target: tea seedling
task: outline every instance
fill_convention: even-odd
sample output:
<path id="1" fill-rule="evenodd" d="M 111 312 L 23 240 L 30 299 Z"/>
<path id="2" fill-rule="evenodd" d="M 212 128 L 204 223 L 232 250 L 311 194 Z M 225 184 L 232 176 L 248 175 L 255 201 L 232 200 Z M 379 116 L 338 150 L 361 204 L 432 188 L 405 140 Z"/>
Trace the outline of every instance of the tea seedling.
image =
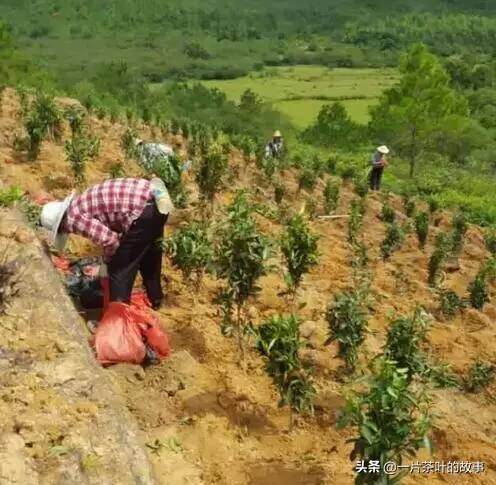
<path id="1" fill-rule="evenodd" d="M 277 316 L 272 317 L 257 329 L 257 347 L 267 360 L 266 368 L 268 373 L 273 379 L 280 396 L 279 406 L 288 405 L 290 410 L 289 429 L 293 429 L 293 412 L 313 412 L 313 399 L 316 393 L 312 382 L 310 370 L 301 363 L 298 353 L 302 345 L 299 332 L 300 321 L 296 315 L 284 316 Z"/>
<path id="2" fill-rule="evenodd" d="M 121 178 L 125 176 L 125 171 L 122 163 L 118 162 L 111 164 L 109 168 L 109 174 L 111 178 Z"/>
<path id="3" fill-rule="evenodd" d="M 220 189 L 223 177 L 226 172 L 227 166 L 227 158 L 224 154 L 219 144 L 210 145 L 208 152 L 201 158 L 198 170 L 196 174 L 196 181 L 198 185 L 201 197 L 206 204 L 207 202 L 212 210 L 214 199 L 216 194 Z"/>
<path id="4" fill-rule="evenodd" d="M 382 211 L 381 216 L 383 221 L 391 224 L 395 221 L 396 215 L 394 208 L 391 206 L 388 200 L 385 200 L 382 207 Z"/>
<path id="5" fill-rule="evenodd" d="M 454 317 L 461 309 L 465 308 L 465 302 L 454 292 L 450 290 L 440 290 L 439 294 L 441 311 L 444 316 L 449 317 Z"/>
<path id="6" fill-rule="evenodd" d="M 228 287 L 221 296 L 223 307 L 229 312 L 226 317 L 230 317 L 230 311 L 236 307 L 236 319 L 234 323 L 237 335 L 240 358 L 244 358 L 244 349 L 245 323 L 242 317 L 242 311 L 248 298 L 257 293 L 259 289 L 256 285 L 259 278 L 267 273 L 267 265 L 270 249 L 268 242 L 259 232 L 252 215 L 252 209 L 247 200 L 246 193 L 238 192 L 234 201 L 229 208 L 227 218 L 223 225 L 220 236 L 220 242 L 216 251 L 216 267 L 218 275 L 226 280 Z"/>
<path id="7" fill-rule="evenodd" d="M 275 201 L 278 205 L 282 203 L 285 193 L 285 186 L 279 183 L 275 183 L 274 186 L 274 197 Z"/>
<path id="8" fill-rule="evenodd" d="M 404 234 L 402 230 L 396 223 L 393 223 L 388 225 L 385 237 L 381 245 L 381 253 L 384 260 L 388 260 L 392 253 L 400 247 L 404 238 Z"/>
<path id="9" fill-rule="evenodd" d="M 414 200 L 413 200 L 408 196 L 404 198 L 404 207 L 406 216 L 410 218 L 414 216 L 416 211 L 416 205 Z"/>
<path id="10" fill-rule="evenodd" d="M 334 300 L 329 306 L 326 313 L 326 318 L 329 328 L 329 336 L 326 345 L 334 341 L 338 342 L 339 350 L 338 355 L 345 360 L 347 370 L 350 372 L 354 371 L 358 358 L 358 349 L 365 339 L 365 335 L 367 328 L 367 314 L 364 306 L 363 295 L 359 292 L 345 292 L 335 296 Z"/>
<path id="11" fill-rule="evenodd" d="M 467 391 L 473 393 L 477 393 L 481 391 L 490 385 L 493 381 L 495 377 L 496 373 L 496 368 L 493 364 L 486 363 L 479 360 L 470 368 L 467 378 L 465 380 L 465 387 Z"/>
<path id="12" fill-rule="evenodd" d="M 428 200 L 429 211 L 431 215 L 435 213 L 439 208 L 439 204 L 436 198 L 430 197 Z"/>
<path id="13" fill-rule="evenodd" d="M 190 223 L 190 224 L 175 231 L 172 237 L 164 241 L 164 248 L 166 253 L 170 258 L 173 264 L 181 270 L 185 281 L 193 281 L 196 291 L 200 286 L 204 272 L 210 267 L 213 257 L 212 247 L 206 232 L 202 226 L 195 222 Z"/>
<path id="14" fill-rule="evenodd" d="M 312 234 L 307 224 L 302 215 L 295 215 L 287 224 L 280 239 L 280 245 L 287 271 L 285 278 L 286 282 L 294 300 L 297 290 L 301 282 L 303 275 L 309 271 L 311 267 L 317 264 L 318 260 L 318 250 L 317 246 L 318 236 Z"/>
<path id="15" fill-rule="evenodd" d="M 396 463 L 401 463 L 404 455 L 414 456 L 418 449 L 431 446 L 427 437 L 431 424 L 428 408 L 429 402 L 423 390 L 415 391 L 410 388 L 406 369 L 398 368 L 394 362 L 383 359 L 375 359 L 371 365 L 371 374 L 366 383 L 367 387 L 364 391 L 363 384 L 358 391 L 352 391 L 347 398 L 347 404 L 338 425 L 339 427 L 354 426 L 358 432 L 358 436 L 352 439 L 354 448 L 350 456 L 351 461 L 359 459 L 358 463 L 367 468 L 372 462 L 385 463 L 392 460 Z M 382 467 L 378 467 L 378 473 L 357 473 L 355 483 L 362 485 L 394 484 L 399 482 L 404 473 L 400 471 L 395 475 L 387 475 Z"/>
<path id="16" fill-rule="evenodd" d="M 415 217 L 415 228 L 417 235 L 419 243 L 420 248 L 424 248 L 426 243 L 429 231 L 429 215 L 425 212 L 419 212 Z"/>
<path id="17" fill-rule="evenodd" d="M 470 283 L 469 288 L 469 297 L 472 307 L 481 311 L 483 310 L 485 303 L 489 301 L 489 296 L 487 288 L 487 276 L 486 272 L 483 268 L 476 276 L 473 282 Z"/>
<path id="18" fill-rule="evenodd" d="M 387 340 L 384 350 L 384 354 L 386 358 L 397 363 L 398 367 L 407 371 L 406 377 L 411 380 L 414 375 L 424 375 L 428 367 L 426 363 L 425 355 L 420 346 L 425 342 L 429 322 L 427 316 L 423 310 L 417 309 L 412 317 L 402 317 L 395 320 L 391 323 L 388 333 Z"/>
<path id="19" fill-rule="evenodd" d="M 70 106 L 65 110 L 64 115 L 65 119 L 68 121 L 71 131 L 73 137 L 82 134 L 84 127 L 85 115 L 84 111 L 76 106 Z"/>
<path id="20" fill-rule="evenodd" d="M 318 178 L 316 173 L 313 167 L 309 167 L 305 166 L 300 172 L 299 179 L 298 184 L 299 182 L 299 189 L 301 190 L 303 189 L 312 192 L 315 188 Z"/>
<path id="21" fill-rule="evenodd" d="M 350 216 L 348 222 L 348 239 L 349 243 L 353 244 L 357 243 L 359 233 L 363 225 L 363 219 L 365 211 L 365 207 L 363 199 L 352 200 L 350 211 Z"/>
<path id="22" fill-rule="evenodd" d="M 440 365 L 431 366 L 428 370 L 428 374 L 431 381 L 432 381 L 436 388 L 444 389 L 451 388 L 460 388 L 460 380 L 456 374 L 452 371 L 451 367 L 447 364 L 438 364 Z"/>
<path id="23" fill-rule="evenodd" d="M 330 179 L 328 179 L 324 188 L 323 196 L 324 198 L 324 210 L 325 214 L 329 214 L 335 210 L 336 210 L 338 204 L 340 189 L 340 184 Z"/>
<path id="24" fill-rule="evenodd" d="M 452 249 L 456 254 L 462 249 L 463 241 L 464 236 L 468 228 L 468 225 L 464 214 L 461 213 L 454 216 L 453 221 L 453 228 L 452 245 Z"/>
<path id="25" fill-rule="evenodd" d="M 484 239 L 487 250 L 494 256 L 496 256 L 496 229 L 492 229 L 485 234 L 485 238 Z"/>
<path id="26" fill-rule="evenodd" d="M 88 140 L 82 137 L 78 137 L 65 141 L 65 148 L 66 156 L 74 175 L 77 184 L 80 185 L 85 181 L 85 175 L 86 163 L 90 156 L 90 147 L 88 143 Z"/>
<path id="27" fill-rule="evenodd" d="M 138 136 L 136 131 L 131 128 L 127 128 L 123 134 L 121 138 L 121 146 L 125 154 L 126 158 L 131 159 L 135 159 L 138 155 L 138 151 L 135 142 Z"/>
<path id="28" fill-rule="evenodd" d="M 363 178 L 359 178 L 355 179 L 354 183 L 355 187 L 355 191 L 358 196 L 362 198 L 366 196 L 369 190 L 369 184 L 368 180 L 362 177 Z"/>
<path id="29" fill-rule="evenodd" d="M 436 286 L 438 278 L 449 251 L 451 247 L 451 241 L 447 234 L 440 233 L 436 239 L 435 249 L 429 261 L 428 268 L 429 275 L 428 278 L 428 282 L 430 286 Z"/>

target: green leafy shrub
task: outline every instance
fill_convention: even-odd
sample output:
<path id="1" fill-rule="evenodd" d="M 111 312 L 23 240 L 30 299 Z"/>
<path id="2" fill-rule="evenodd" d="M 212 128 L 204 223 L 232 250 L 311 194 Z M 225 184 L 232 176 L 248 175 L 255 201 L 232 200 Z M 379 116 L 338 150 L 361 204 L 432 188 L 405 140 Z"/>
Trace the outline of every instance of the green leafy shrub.
<path id="1" fill-rule="evenodd" d="M 395 223 L 388 224 L 388 225 L 385 237 L 381 245 L 381 253 L 384 260 L 388 260 L 392 253 L 398 249 L 401 245 L 404 239 L 404 233 L 400 227 Z"/>
<path id="2" fill-rule="evenodd" d="M 368 180 L 362 177 L 363 178 L 355 178 L 354 183 L 355 191 L 358 196 L 362 198 L 366 196 L 369 190 L 369 184 Z"/>
<path id="3" fill-rule="evenodd" d="M 312 192 L 315 188 L 317 181 L 318 177 L 313 168 L 311 167 L 304 167 L 300 172 L 298 181 L 300 190 L 304 189 L 305 190 Z"/>
<path id="4" fill-rule="evenodd" d="M 309 271 L 311 267 L 317 264 L 318 260 L 318 247 L 317 249 L 318 236 L 312 234 L 308 225 L 302 215 L 296 215 L 290 219 L 285 228 L 280 240 L 280 245 L 284 260 L 287 272 L 285 278 L 287 284 L 290 291 L 294 296 L 301 282 L 303 275 Z"/>
<path id="5" fill-rule="evenodd" d="M 213 249 L 205 229 L 198 222 L 192 222 L 186 226 L 182 227 L 175 231 L 171 237 L 165 240 L 163 244 L 165 252 L 170 258 L 173 264 L 181 270 L 185 281 L 193 281 L 196 289 L 199 288 L 205 271 L 211 266 L 213 258 Z"/>
<path id="6" fill-rule="evenodd" d="M 494 256 L 496 256 L 496 229 L 492 229 L 492 230 L 487 231 L 484 238 L 486 249 Z"/>
<path id="7" fill-rule="evenodd" d="M 266 238 L 260 233 L 252 216 L 252 209 L 248 202 L 246 193 L 241 191 L 237 193 L 235 198 L 228 210 L 227 218 L 224 222 L 221 231 L 219 244 L 216 249 L 215 263 L 218 275 L 227 281 L 227 288 L 220 297 L 227 312 L 224 316 L 230 319 L 230 311 L 236 307 L 236 318 L 234 322 L 238 340 L 238 346 L 242 360 L 244 357 L 244 349 L 245 323 L 242 317 L 242 310 L 248 298 L 257 293 L 259 289 L 256 285 L 259 278 L 266 274 L 267 267 L 266 263 L 270 253 L 270 247 Z"/>
<path id="8" fill-rule="evenodd" d="M 121 162 L 118 162 L 111 164 L 109 168 L 109 173 L 110 177 L 114 179 L 117 178 L 123 178 L 125 175 L 125 171 L 122 163 Z"/>
<path id="9" fill-rule="evenodd" d="M 81 184 L 84 183 L 85 179 L 86 161 L 90 158 L 90 141 L 86 138 L 79 136 L 65 142 L 65 146 L 66 157 L 71 167 L 77 184 Z"/>
<path id="10" fill-rule="evenodd" d="M 68 107 L 64 112 L 64 118 L 68 121 L 71 131 L 73 137 L 82 134 L 84 128 L 85 118 L 85 112 L 81 109 L 74 105 Z"/>
<path id="11" fill-rule="evenodd" d="M 324 210 L 326 214 L 329 214 L 335 210 L 336 210 L 338 204 L 340 191 L 340 185 L 338 182 L 328 179 L 324 188 L 323 194 L 324 200 Z"/>
<path id="12" fill-rule="evenodd" d="M 439 208 L 439 203 L 436 198 L 432 197 L 430 197 L 427 202 L 428 202 L 429 210 L 430 214 L 434 214 Z"/>
<path id="13" fill-rule="evenodd" d="M 357 171 L 357 170 L 355 166 L 351 165 L 347 165 L 341 169 L 341 176 L 343 180 L 343 181 L 347 181 L 351 180 L 356 177 Z"/>
<path id="14" fill-rule="evenodd" d="M 451 247 L 451 241 L 448 235 L 440 232 L 436 238 L 435 249 L 429 261 L 428 268 L 428 282 L 430 286 L 436 286 L 438 278 L 449 251 Z"/>
<path id="15" fill-rule="evenodd" d="M 465 215 L 461 213 L 454 215 L 453 222 L 452 249 L 456 253 L 460 251 L 462 247 L 463 243 L 463 239 L 466 232 L 468 228 L 468 226 Z"/>
<path id="16" fill-rule="evenodd" d="M 326 164 L 325 170 L 326 170 L 328 174 L 333 175 L 335 175 L 337 172 L 337 161 L 335 157 L 329 157 Z"/>
<path id="17" fill-rule="evenodd" d="M 366 468 L 373 462 L 385 463 L 391 460 L 401 464 L 404 455 L 413 456 L 418 449 L 430 446 L 427 436 L 432 422 L 428 413 L 429 401 L 423 390 L 415 391 L 410 388 L 406 369 L 398 368 L 394 362 L 383 359 L 374 359 L 371 365 L 371 375 L 367 380 L 365 390 L 362 383 L 358 390 L 348 394 L 346 407 L 338 424 L 339 428 L 352 425 L 358 430 L 358 436 L 352 440 L 354 447 L 349 459 L 353 461 L 360 459 Z M 382 466 L 377 473 L 360 473 L 357 469 L 356 483 L 362 485 L 392 484 L 398 482 L 405 473 L 400 471 L 395 475 L 386 475 Z"/>
<path id="18" fill-rule="evenodd" d="M 275 183 L 274 186 L 274 197 L 275 201 L 278 205 L 282 203 L 285 193 L 285 186 L 280 183 Z"/>
<path id="19" fill-rule="evenodd" d="M 489 296 L 487 286 L 487 273 L 483 268 L 476 276 L 473 282 L 471 282 L 468 289 L 470 302 L 473 308 L 477 309 L 481 311 L 483 310 L 485 303 L 489 301 Z"/>
<path id="20" fill-rule="evenodd" d="M 431 366 L 429 370 L 429 377 L 432 382 L 436 388 L 444 389 L 451 388 L 459 388 L 461 383 L 458 377 L 452 370 L 450 366 L 446 364 L 441 364 L 439 365 Z"/>
<path id="21" fill-rule="evenodd" d="M 279 392 L 280 398 L 279 406 L 288 405 L 290 410 L 289 429 L 293 429 L 293 412 L 313 412 L 313 399 L 316 393 L 311 377 L 311 370 L 304 366 L 299 357 L 299 350 L 302 345 L 299 330 L 300 321 L 296 315 L 284 316 L 277 315 L 272 317 L 257 329 L 257 348 L 267 360 L 266 368 L 268 373 L 272 378 Z"/>
<path id="22" fill-rule="evenodd" d="M 394 223 L 396 216 L 395 210 L 394 209 L 390 204 L 388 200 L 385 200 L 382 207 L 381 217 L 383 221 L 390 224 Z"/>
<path id="23" fill-rule="evenodd" d="M 410 381 L 414 375 L 418 375 L 422 376 L 428 371 L 428 367 L 424 353 L 420 346 L 425 343 L 428 329 L 429 321 L 425 312 L 421 309 L 416 309 L 412 317 L 401 317 L 392 321 L 388 331 L 387 340 L 384 350 L 384 354 L 387 359 L 396 362 L 399 368 L 407 370 L 407 377 Z"/>
<path id="24" fill-rule="evenodd" d="M 208 203 L 212 206 L 216 193 L 221 189 L 222 179 L 226 171 L 228 164 L 227 158 L 218 144 L 214 144 L 209 147 L 208 152 L 204 155 L 200 161 L 197 173 L 196 174 L 196 180 L 203 201 Z"/>
<path id="25" fill-rule="evenodd" d="M 365 334 L 367 330 L 367 314 L 362 293 L 358 291 L 344 292 L 335 296 L 333 301 L 328 307 L 326 314 L 326 318 L 329 328 L 329 337 L 325 345 L 337 340 L 339 347 L 339 356 L 344 359 L 348 371 L 354 371 L 358 358 L 358 350 L 365 338 Z"/>
<path id="26" fill-rule="evenodd" d="M 447 317 L 454 317 L 461 309 L 465 308 L 465 304 L 464 300 L 457 295 L 454 291 L 441 289 L 439 292 L 440 304 L 440 308 L 443 315 Z"/>
<path id="27" fill-rule="evenodd" d="M 467 377 L 465 381 L 465 387 L 467 391 L 473 393 L 477 393 L 481 391 L 491 384 L 495 378 L 496 372 L 496 368 L 494 365 L 487 363 L 478 360 L 470 369 Z"/>
<path id="28" fill-rule="evenodd" d="M 365 210 L 365 205 L 363 199 L 359 199 L 352 201 L 350 209 L 350 216 L 348 222 L 348 240 L 350 244 L 354 244 L 358 242 L 358 236 L 361 229 L 363 225 L 363 221 Z"/>
<path id="29" fill-rule="evenodd" d="M 414 216 L 416 211 L 416 205 L 414 200 L 407 196 L 404 199 L 404 207 L 406 216 L 410 218 Z"/>
<path id="30" fill-rule="evenodd" d="M 135 142 L 138 137 L 137 132 L 133 129 L 128 127 L 124 132 L 121 137 L 121 146 L 125 154 L 128 159 L 132 159 L 136 158 L 138 154 Z"/>
<path id="31" fill-rule="evenodd" d="M 23 196 L 23 192 L 21 188 L 17 186 L 12 186 L 2 189 L 0 187 L 0 207 L 11 207 L 15 203 L 21 201 Z"/>
<path id="32" fill-rule="evenodd" d="M 415 228 L 420 248 L 424 248 L 428 237 L 429 231 L 429 215 L 425 212 L 419 212 L 415 217 Z"/>

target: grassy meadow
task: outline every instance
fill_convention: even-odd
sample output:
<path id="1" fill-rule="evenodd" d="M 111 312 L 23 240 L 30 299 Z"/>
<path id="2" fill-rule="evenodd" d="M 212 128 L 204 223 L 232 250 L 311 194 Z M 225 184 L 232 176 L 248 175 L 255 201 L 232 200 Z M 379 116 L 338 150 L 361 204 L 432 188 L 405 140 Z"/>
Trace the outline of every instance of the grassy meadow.
<path id="1" fill-rule="evenodd" d="M 328 68 L 320 66 L 293 66 L 291 67 L 276 67 L 253 73 L 247 76 L 231 80 L 216 80 L 202 81 L 206 86 L 220 89 L 232 100 L 238 100 L 243 92 L 247 89 L 251 89 L 265 101 L 272 103 L 274 107 L 287 115 L 298 128 L 305 128 L 314 120 L 323 105 L 338 100 L 343 103 L 354 120 L 365 124 L 368 120 L 368 108 L 375 103 L 382 92 L 393 84 L 397 78 L 397 72 L 393 69 L 372 69 Z"/>

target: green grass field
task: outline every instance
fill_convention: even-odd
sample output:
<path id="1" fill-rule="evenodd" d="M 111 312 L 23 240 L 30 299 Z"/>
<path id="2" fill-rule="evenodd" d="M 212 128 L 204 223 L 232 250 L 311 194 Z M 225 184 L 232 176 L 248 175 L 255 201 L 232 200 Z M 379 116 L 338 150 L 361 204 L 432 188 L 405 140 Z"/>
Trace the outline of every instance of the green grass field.
<path id="1" fill-rule="evenodd" d="M 358 69 L 338 68 L 330 69 L 318 66 L 294 66 L 273 68 L 233 80 L 220 80 L 204 81 L 205 85 L 212 88 L 217 88 L 225 92 L 229 99 L 237 101 L 246 89 L 251 89 L 265 101 L 273 103 L 274 107 L 286 114 L 300 128 L 308 126 L 316 117 L 321 107 L 336 100 L 342 101 L 353 119 L 359 122 L 364 123 L 368 121 L 368 108 L 375 103 L 382 92 L 393 84 L 397 78 L 397 72 L 392 69 Z"/>

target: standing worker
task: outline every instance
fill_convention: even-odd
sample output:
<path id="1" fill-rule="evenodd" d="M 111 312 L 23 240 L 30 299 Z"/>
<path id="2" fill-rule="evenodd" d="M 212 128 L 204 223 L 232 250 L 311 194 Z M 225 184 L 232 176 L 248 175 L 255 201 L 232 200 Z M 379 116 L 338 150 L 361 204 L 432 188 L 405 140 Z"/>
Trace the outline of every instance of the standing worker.
<path id="1" fill-rule="evenodd" d="M 154 309 L 159 309 L 164 296 L 161 285 L 162 250 L 157 241 L 163 237 L 164 227 L 173 206 L 166 188 L 160 179 L 147 180 L 143 179 L 123 178 L 105 181 L 88 189 L 78 197 L 74 192 L 63 201 L 50 202 L 44 205 L 41 215 L 41 225 L 52 233 L 50 242 L 60 251 L 64 248 L 70 232 L 87 238 L 103 248 L 103 275 L 108 271 L 110 287 L 110 302 L 130 303 L 132 290 L 137 273 L 141 273 L 147 295 Z"/>
<path id="2" fill-rule="evenodd" d="M 389 152 L 388 147 L 383 145 L 378 147 L 371 160 L 372 168 L 370 174 L 370 185 L 372 190 L 376 191 L 380 190 L 382 177 L 384 168 L 388 164 L 386 156 Z"/>
<path id="3" fill-rule="evenodd" d="M 266 158 L 272 157 L 273 158 L 281 158 L 283 151 L 284 145 L 282 135 L 280 131 L 276 130 L 273 135 L 272 139 L 267 143 L 265 150 L 265 154 Z"/>

